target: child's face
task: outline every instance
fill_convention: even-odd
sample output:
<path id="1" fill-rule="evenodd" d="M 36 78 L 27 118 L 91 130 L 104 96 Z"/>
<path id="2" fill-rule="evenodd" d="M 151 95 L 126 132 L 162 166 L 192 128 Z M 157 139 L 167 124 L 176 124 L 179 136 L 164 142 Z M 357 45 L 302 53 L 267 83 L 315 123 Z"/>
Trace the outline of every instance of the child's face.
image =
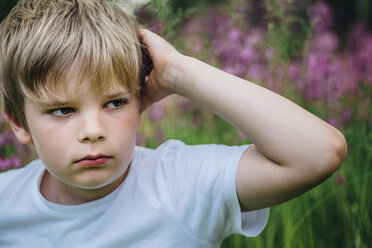
<path id="1" fill-rule="evenodd" d="M 87 81 L 82 84 L 82 89 L 75 93 L 73 89 L 55 91 L 57 98 L 45 105 L 41 105 L 25 98 L 25 115 L 29 130 L 18 130 L 24 143 L 29 141 L 33 143 L 40 158 L 44 163 L 50 173 L 61 182 L 67 185 L 82 189 L 98 189 L 114 183 L 127 169 L 131 161 L 136 139 L 136 132 L 141 120 L 138 99 L 122 87 L 113 88 L 104 93 L 98 93 L 90 87 L 89 82 Z"/>

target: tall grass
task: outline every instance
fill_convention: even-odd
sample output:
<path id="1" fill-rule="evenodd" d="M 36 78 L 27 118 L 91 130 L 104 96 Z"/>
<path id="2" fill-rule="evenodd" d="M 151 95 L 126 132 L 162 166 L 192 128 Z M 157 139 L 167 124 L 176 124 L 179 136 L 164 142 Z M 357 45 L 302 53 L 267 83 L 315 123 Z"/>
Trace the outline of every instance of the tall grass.
<path id="1" fill-rule="evenodd" d="M 344 133 L 348 142 L 349 150 L 347 158 L 341 168 L 331 177 L 327 181 L 301 196 L 286 203 L 272 207 L 269 222 L 262 234 L 255 238 L 246 239 L 239 236 L 233 236 L 225 240 L 222 247 L 283 247 L 287 248 L 298 247 L 309 248 L 314 247 L 334 247 L 347 248 L 351 247 L 366 248 L 372 244 L 372 228 L 371 224 L 372 216 L 372 195 L 369 191 L 372 187 L 372 127 L 367 123 L 356 123 L 352 127 L 344 129 Z"/>
<path id="2" fill-rule="evenodd" d="M 182 51 L 215 65 L 235 75 L 254 81 L 280 93 L 339 128 L 344 134 L 348 143 L 348 154 L 345 161 L 339 170 L 322 184 L 297 198 L 283 204 L 272 207 L 267 227 L 258 237 L 248 238 L 238 235 L 229 236 L 223 243 L 221 247 L 258 247 L 309 248 L 314 247 L 363 248 L 372 247 L 372 195 L 369 191 L 372 186 L 372 35 L 357 27 L 351 34 L 352 41 L 350 46 L 345 48 L 339 46 L 337 39 L 331 28 L 332 12 L 322 3 L 308 9 L 310 20 L 303 20 L 295 16 L 295 9 L 290 0 L 263 1 L 265 9 L 256 5 L 259 1 L 253 1 L 251 5 L 245 5 L 246 1 L 234 0 L 220 8 L 206 8 L 202 14 L 196 15 L 194 10 L 174 15 L 169 9 L 162 13 L 160 7 L 153 8 L 161 14 L 145 10 L 140 13 L 142 20 L 149 18 L 148 24 L 153 30 L 164 34 L 165 24 L 172 20 L 168 33 L 170 40 Z M 139 130 L 137 144 L 154 148 L 167 139 L 179 139 L 188 144 L 219 143 L 230 145 L 250 143 L 239 131 L 220 118 L 180 97 L 169 97 L 151 107 L 144 116 L 143 123 Z M 19 166 L 29 152 L 20 146 L 11 135 L 4 121 L 4 116 L 0 114 L 0 171 Z M 255 15 L 265 15 L 264 24 L 251 19 Z M 188 21 L 181 25 L 186 16 Z M 163 18 L 152 19 L 158 16 Z"/>
<path id="3" fill-rule="evenodd" d="M 312 248 L 326 248 L 333 247 L 348 248 L 352 247 L 361 248 L 368 248 L 372 242 L 372 210 L 371 206 L 372 196 L 369 191 L 372 187 L 372 126 L 365 122 L 356 121 L 343 130 L 345 136 L 348 142 L 348 154 L 345 161 L 339 170 L 322 184 L 297 198 L 271 208 L 269 221 L 265 229 L 259 236 L 252 238 L 246 238 L 237 234 L 229 237 L 223 242 L 222 247 L 255 247 Z M 188 144 L 213 143 L 221 143 L 231 145 L 243 144 L 250 141 L 238 136 L 238 132 L 229 124 L 217 116 L 209 115 L 200 125 L 196 125 L 193 119 L 197 111 L 202 111 L 196 106 L 191 106 L 185 113 L 177 108 L 178 102 L 176 96 L 168 100 L 167 117 L 155 123 L 146 116 L 139 132 L 146 134 L 145 146 L 156 147 L 162 140 L 157 141 L 153 138 L 155 130 L 163 130 L 163 139 L 179 139 Z"/>
<path id="4" fill-rule="evenodd" d="M 228 72 L 261 84 L 285 96 L 340 129 L 344 134 L 348 143 L 348 154 L 341 168 L 323 183 L 310 191 L 291 201 L 272 207 L 268 224 L 264 231 L 258 237 L 248 238 L 238 235 L 229 236 L 223 243 L 221 247 L 274 247 L 295 248 L 328 247 L 363 248 L 370 247 L 372 243 L 372 195 L 369 191 L 372 185 L 372 73 L 372 54 L 365 55 L 372 45 L 372 36 L 359 26 L 350 32 L 348 47 L 343 47 L 332 29 L 332 10 L 321 1 L 307 9 L 309 19 L 305 20 L 295 16 L 297 10 L 290 0 L 263 1 L 266 8 L 264 23 L 254 23 L 249 19 L 250 13 L 263 10 L 253 4 L 246 4 L 242 1 L 234 0 L 231 5 L 220 8 L 213 7 L 199 15 L 191 15 L 177 33 L 178 39 L 171 35 L 170 39 L 184 52 L 213 64 Z M 229 145 L 237 145 L 249 142 L 236 130 L 223 120 L 183 100 L 175 98 L 165 99 L 165 114 L 155 120 L 146 117 L 140 132 L 144 136 L 141 144 L 156 146 L 165 139 L 174 138 L 182 140 L 188 144 L 209 143 L 221 143 Z M 154 138 L 154 132 L 161 132 L 161 139 Z M 154 29 L 159 32 L 163 29 Z"/>

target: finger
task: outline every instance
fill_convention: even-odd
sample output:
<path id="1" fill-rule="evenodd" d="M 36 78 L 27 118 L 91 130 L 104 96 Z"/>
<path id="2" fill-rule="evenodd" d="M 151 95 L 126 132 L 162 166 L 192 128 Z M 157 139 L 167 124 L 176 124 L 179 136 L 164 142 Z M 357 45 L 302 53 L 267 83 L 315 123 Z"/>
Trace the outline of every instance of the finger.
<path id="1" fill-rule="evenodd" d="M 149 42 L 148 42 L 151 36 L 152 35 L 156 35 L 156 34 L 147 29 L 141 28 L 140 28 L 138 33 L 140 38 L 146 46 L 149 45 Z"/>
<path id="2" fill-rule="evenodd" d="M 155 34 L 153 33 L 149 30 L 142 28 L 138 30 L 139 37 L 142 43 L 146 48 L 147 51 L 150 56 L 151 59 L 153 59 L 153 55 L 154 55 L 152 51 L 152 47 L 154 46 L 154 39 L 150 37 Z"/>
<path id="3" fill-rule="evenodd" d="M 147 32 L 151 32 L 151 31 L 145 28 L 141 28 L 143 27 L 139 28 L 139 32 L 138 30 L 140 36 L 142 36 Z"/>
<path id="4" fill-rule="evenodd" d="M 147 29 L 141 28 L 139 31 L 139 35 L 145 45 L 146 45 L 151 55 L 152 51 L 162 50 L 167 51 L 167 50 L 170 51 L 174 50 L 173 46 L 168 43 L 167 41 L 157 34 Z"/>

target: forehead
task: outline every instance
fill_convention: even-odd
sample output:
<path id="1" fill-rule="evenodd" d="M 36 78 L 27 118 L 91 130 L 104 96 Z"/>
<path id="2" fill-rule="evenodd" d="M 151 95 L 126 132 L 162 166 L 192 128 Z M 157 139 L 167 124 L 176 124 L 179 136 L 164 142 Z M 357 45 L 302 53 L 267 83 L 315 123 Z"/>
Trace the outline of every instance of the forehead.
<path id="1" fill-rule="evenodd" d="M 65 82 L 61 84 L 57 87 L 53 89 L 53 93 L 63 96 L 71 96 L 78 97 L 85 94 L 93 94 L 99 96 L 104 96 L 116 94 L 118 92 L 131 94 L 132 92 L 124 85 L 122 85 L 117 82 L 111 82 L 106 84 L 102 84 L 98 85 L 89 80 L 84 80 L 80 82 L 69 81 L 71 82 Z"/>
<path id="2" fill-rule="evenodd" d="M 43 87 L 38 90 L 37 94 L 32 95 L 31 99 L 35 102 L 40 105 L 48 105 L 54 102 L 62 102 L 75 100 L 84 95 L 93 95 L 99 98 L 113 97 L 117 95 L 132 95 L 135 93 L 133 91 L 129 90 L 127 86 L 122 84 L 116 80 L 110 81 L 95 81 L 90 79 L 86 77 L 82 79 L 74 76 L 70 76 L 72 77 L 67 77 L 63 80 L 59 81 L 58 83 L 54 82 L 50 82 L 46 83 Z"/>

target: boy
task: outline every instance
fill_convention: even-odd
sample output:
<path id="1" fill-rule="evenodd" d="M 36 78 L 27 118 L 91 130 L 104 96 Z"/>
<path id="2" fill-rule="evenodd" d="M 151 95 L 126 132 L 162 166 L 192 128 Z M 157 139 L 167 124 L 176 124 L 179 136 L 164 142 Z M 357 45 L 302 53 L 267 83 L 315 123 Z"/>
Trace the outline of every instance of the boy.
<path id="1" fill-rule="evenodd" d="M 33 144 L 40 158 L 21 169 L 2 173 L 0 177 L 0 208 L 4 214 L 0 216 L 0 246 L 6 247 L 218 247 L 225 237 L 233 233 L 255 236 L 263 230 L 268 218 L 268 207 L 293 198 L 322 182 L 340 166 L 346 154 L 346 143 L 342 134 L 334 128 L 286 99 L 261 87 L 223 72 L 195 59 L 181 54 L 156 34 L 138 27 L 137 23 L 113 4 L 100 0 L 22 0 L 0 26 L 0 81 L 5 110 L 12 129 L 20 142 Z M 168 141 L 154 150 L 135 146 L 136 131 L 141 119 L 141 111 L 156 101 L 174 93 L 184 96 L 216 113 L 244 132 L 255 145 L 230 148 L 222 145 L 206 145 L 188 146 L 179 141 Z M 139 37 L 146 46 L 153 63 L 153 68 L 146 81 L 146 89 L 141 92 L 141 51 Z"/>

